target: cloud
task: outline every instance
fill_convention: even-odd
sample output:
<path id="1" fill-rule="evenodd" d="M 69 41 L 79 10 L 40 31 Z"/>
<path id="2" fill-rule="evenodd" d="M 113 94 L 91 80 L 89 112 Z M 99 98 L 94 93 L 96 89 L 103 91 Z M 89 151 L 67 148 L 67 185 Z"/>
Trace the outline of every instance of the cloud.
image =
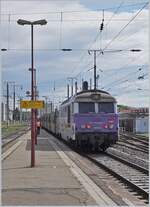
<path id="1" fill-rule="evenodd" d="M 10 23 L 8 20 L 8 15 L 2 15 L 2 47 L 6 48 L 9 46 L 8 52 L 2 55 L 3 65 L 5 66 L 3 69 L 3 79 L 12 79 L 23 83 L 26 88 L 29 83 L 30 76 L 25 73 L 30 66 L 30 26 L 18 26 L 16 22 L 19 18 L 31 20 L 41 19 L 45 18 L 48 22 L 48 24 L 44 26 L 35 26 L 34 29 L 35 67 L 37 70 L 37 80 L 41 85 L 40 94 L 50 94 L 49 90 L 46 85 L 42 89 L 42 83 L 50 83 L 49 87 L 53 87 L 53 81 L 56 80 L 57 87 L 59 85 L 60 92 L 55 91 L 59 96 L 64 96 L 64 92 L 67 76 L 75 76 L 81 72 L 81 73 L 78 77 L 80 82 L 82 76 L 83 78 L 89 80 L 91 76 L 93 79 L 93 71 L 86 72 L 93 67 L 93 54 L 89 55 L 87 51 L 79 51 L 65 52 L 59 51 L 60 47 L 64 48 L 83 49 L 87 49 L 91 47 L 91 44 L 97 35 L 98 38 L 92 46 L 92 48 L 104 48 L 128 22 L 137 12 L 137 9 L 128 11 L 127 8 L 123 11 L 123 9 L 113 17 L 107 26 L 107 23 L 113 14 L 114 10 L 105 11 L 104 30 L 100 36 L 99 28 L 102 20 L 102 12 L 92 11 L 92 1 L 85 2 L 83 1 L 2 1 L 2 13 L 10 13 Z M 148 10 L 144 9 L 138 17 L 130 24 L 126 28 L 109 46 L 107 49 L 129 49 L 138 48 L 144 50 L 140 53 L 133 53 L 128 51 L 112 53 L 104 52 L 104 55 L 100 54 L 97 58 L 97 69 L 101 68 L 104 72 L 100 74 L 102 78 L 102 85 L 105 85 L 126 75 L 129 70 L 135 71 L 139 66 L 148 64 L 148 49 L 147 45 L 148 39 Z M 89 11 L 87 12 L 74 12 L 62 13 L 63 22 L 60 21 L 61 17 L 61 13 L 48 13 L 54 11 L 58 12 L 63 11 L 78 11 L 76 10 Z M 112 72 L 112 79 L 108 77 L 110 69 Z M 102 4 L 97 3 L 97 8 L 101 8 Z M 114 7 L 120 4 L 115 1 Z M 48 51 L 48 49 L 59 49 L 57 50 L 52 50 Z M 130 97 L 136 97 L 136 93 Z M 106 4 L 102 6 L 113 6 Z M 137 104 L 140 101 L 136 98 Z M 119 98 L 119 102 L 124 99 Z M 131 101 L 133 105 L 136 101 Z M 11 14 L 15 12 L 15 16 Z M 98 18 L 98 22 L 94 20 Z M 124 70 L 120 70 L 120 68 L 124 68 Z M 131 1 L 126 2 L 131 4 Z M 28 12 L 28 15 L 23 14 Z"/>

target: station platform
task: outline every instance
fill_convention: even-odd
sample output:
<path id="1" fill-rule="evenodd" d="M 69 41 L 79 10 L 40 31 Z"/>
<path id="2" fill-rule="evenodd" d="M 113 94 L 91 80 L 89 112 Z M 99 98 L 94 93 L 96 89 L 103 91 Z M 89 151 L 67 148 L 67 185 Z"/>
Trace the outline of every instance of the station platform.
<path id="1" fill-rule="evenodd" d="M 18 142 L 8 150 L 2 155 L 2 205 L 44 205 L 71 205 L 69 206 L 78 205 L 107 205 L 114 206 L 115 204 L 104 192 L 100 190 L 86 174 L 75 164 L 73 162 L 59 147 L 54 141 L 54 137 L 43 130 L 41 130 L 36 147 L 36 154 L 35 167 L 33 168 L 30 167 L 31 152 L 30 149 L 31 140 L 31 136 L 30 132 L 20 137 Z"/>

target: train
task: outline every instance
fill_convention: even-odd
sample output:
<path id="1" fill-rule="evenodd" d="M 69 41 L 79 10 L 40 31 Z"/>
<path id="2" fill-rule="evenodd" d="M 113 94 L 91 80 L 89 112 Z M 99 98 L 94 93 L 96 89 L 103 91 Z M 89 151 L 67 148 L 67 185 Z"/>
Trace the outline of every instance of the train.
<path id="1" fill-rule="evenodd" d="M 78 148 L 91 150 L 94 151 L 98 151 L 100 150 L 105 151 L 109 147 L 117 142 L 118 138 L 119 125 L 118 121 L 117 106 L 117 102 L 115 98 L 107 92 L 102 90 L 82 90 L 66 100 L 61 104 L 58 110 L 56 108 L 55 112 L 44 114 L 41 118 L 42 127 L 61 138 L 67 142 L 73 145 Z"/>

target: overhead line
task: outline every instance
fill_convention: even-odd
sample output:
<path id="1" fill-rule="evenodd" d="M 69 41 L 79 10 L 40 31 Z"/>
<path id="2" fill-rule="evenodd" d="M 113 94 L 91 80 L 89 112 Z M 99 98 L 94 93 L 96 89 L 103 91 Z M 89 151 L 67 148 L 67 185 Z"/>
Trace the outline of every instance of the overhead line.
<path id="1" fill-rule="evenodd" d="M 85 10 L 81 11 L 83 10 L 73 11 L 74 10 L 70 11 L 59 11 L 43 12 L 38 12 L 22 13 L 10 13 L 12 15 L 30 15 L 45 14 L 58 14 L 62 12 L 65 13 L 78 13 L 93 12 L 97 12 L 105 10 L 105 11 L 110 10 L 116 9 L 116 7 L 107 7 L 109 8 L 105 8 L 94 10 L 90 11 L 92 10 Z M 128 4 L 123 6 L 123 8 L 136 6 L 141 5 L 147 3 L 145 2 L 140 2 L 142 3 Z M 9 13 L 1 13 L 1 15 L 8 15 Z"/>
<path id="2" fill-rule="evenodd" d="M 129 73 L 123 77 L 106 85 L 104 88 L 115 86 L 117 85 L 117 86 L 125 82 L 126 80 L 123 79 L 127 78 L 129 79 L 127 81 L 131 78 L 131 75 L 137 74 L 139 72 L 139 68 L 137 71 Z M 130 77 L 129 76 L 130 74 Z M 129 77 L 129 78 L 128 78 L 128 77 Z"/>
<path id="3" fill-rule="evenodd" d="M 62 19 L 58 20 L 47 19 L 48 22 L 99 22 L 99 19 L 63 19 L 63 21 L 60 20 Z M 128 21 L 128 19 L 113 19 L 115 20 L 110 20 L 113 21 Z M 147 19 L 143 18 L 139 18 L 141 19 L 137 19 L 137 21 L 144 21 Z M 11 22 L 16 23 L 17 19 L 15 20 L 10 20 L 9 22 Z M 4 19 L 3 21 L 1 18 L 1 22 L 7 22 L 9 21 Z M 104 19 L 107 20 L 107 19 L 108 18 Z"/>
<path id="4" fill-rule="evenodd" d="M 63 50 L 71 50 L 68 52 L 84 51 L 89 52 L 87 51 L 92 49 L 88 48 L 82 48 L 84 49 L 80 48 L 76 48 L 72 49 L 71 48 L 67 49 L 63 49 L 62 47 L 62 49 L 58 48 L 46 48 L 48 49 L 44 48 L 36 48 L 33 50 L 46 51 L 59 51 L 63 52 Z M 111 49 L 104 51 L 108 53 L 109 52 L 119 52 L 124 51 L 124 52 L 128 51 L 132 51 L 129 49 Z M 16 51 L 14 50 L 18 51 L 16 50 L 21 51 L 28 51 L 31 49 L 19 48 L 9 48 L 6 50 L 10 51 L 8 50 L 12 51 Z"/>
<path id="5" fill-rule="evenodd" d="M 138 54 L 137 58 L 131 61 L 130 62 L 130 63 L 126 64 L 122 67 L 121 66 L 121 70 L 119 70 L 120 73 L 120 71 L 123 72 L 121 71 L 125 69 L 129 66 L 131 66 L 129 65 L 133 62 L 134 62 L 141 56 L 139 55 Z M 110 78 L 111 76 L 111 78 L 115 75 L 116 75 L 116 69 L 114 72 L 109 75 Z M 139 67 L 143 67 L 144 65 L 140 66 L 136 66 Z M 118 72 L 118 68 L 117 70 Z M 109 71 L 111 71 L 110 69 Z M 120 68 L 119 67 L 119 69 L 120 69 Z M 107 71 L 108 71 L 108 70 L 107 69 Z M 103 72 L 103 74 L 104 74 L 104 73 Z M 107 85 L 108 85 L 108 84 L 107 83 Z M 104 87 L 105 89 L 105 86 Z"/>
<path id="6" fill-rule="evenodd" d="M 136 18 L 143 9 L 147 6 L 149 2 L 147 2 L 136 14 L 135 16 L 131 18 L 129 22 L 118 32 L 120 33 L 117 33 L 117 35 L 103 48 L 103 52 L 107 47 L 108 49 L 108 45 L 109 47 L 110 45 L 121 33 L 132 21 Z"/>
<path id="7" fill-rule="evenodd" d="M 117 8 L 116 10 L 109 19 L 105 26 L 105 27 L 111 22 L 113 18 L 117 13 L 123 4 L 124 2 L 124 0 L 123 0 Z M 105 19 L 106 19 L 106 18 L 105 17 Z"/>
<path id="8" fill-rule="evenodd" d="M 106 24 L 105 26 L 109 26 L 108 25 L 111 21 L 112 19 L 116 14 L 118 12 L 124 1 L 125 0 L 123 0 L 117 8 L 116 10 L 109 20 Z M 99 31 L 98 33 L 94 39 L 95 40 L 91 43 L 90 47 L 94 44 L 99 36 Z M 100 37 L 102 34 L 103 33 L 100 33 Z M 104 15 L 104 9 L 103 11 L 103 15 Z M 81 74 L 82 70 L 81 72 L 78 74 Z M 105 17 L 103 17 L 103 18 L 104 18 Z M 106 18 L 105 19 L 106 21 Z M 90 61 L 90 63 L 91 63 L 91 62 Z"/>
<path id="9" fill-rule="evenodd" d="M 132 81 L 131 83 L 131 80 L 136 80 L 132 78 L 129 78 L 128 83 L 128 85 L 124 87 L 120 88 L 119 89 L 123 90 L 129 87 L 129 86 L 134 84 L 135 85 L 138 87 L 139 87 L 138 84 L 137 84 L 134 82 Z M 117 84 L 120 85 L 122 83 Z M 112 88 L 108 89 L 111 90 L 111 89 Z M 146 78 L 145 80 L 147 80 Z M 130 83 L 129 81 L 130 79 Z"/>

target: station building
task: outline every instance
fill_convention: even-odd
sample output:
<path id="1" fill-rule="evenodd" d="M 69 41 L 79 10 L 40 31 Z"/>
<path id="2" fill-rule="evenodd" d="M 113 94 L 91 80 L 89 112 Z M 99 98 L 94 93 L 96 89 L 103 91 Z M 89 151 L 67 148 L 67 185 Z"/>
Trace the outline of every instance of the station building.
<path id="1" fill-rule="evenodd" d="M 135 108 L 133 109 L 123 110 L 119 112 L 119 126 L 121 131 L 135 133 L 148 133 L 149 129 L 149 109 L 147 108 Z"/>

